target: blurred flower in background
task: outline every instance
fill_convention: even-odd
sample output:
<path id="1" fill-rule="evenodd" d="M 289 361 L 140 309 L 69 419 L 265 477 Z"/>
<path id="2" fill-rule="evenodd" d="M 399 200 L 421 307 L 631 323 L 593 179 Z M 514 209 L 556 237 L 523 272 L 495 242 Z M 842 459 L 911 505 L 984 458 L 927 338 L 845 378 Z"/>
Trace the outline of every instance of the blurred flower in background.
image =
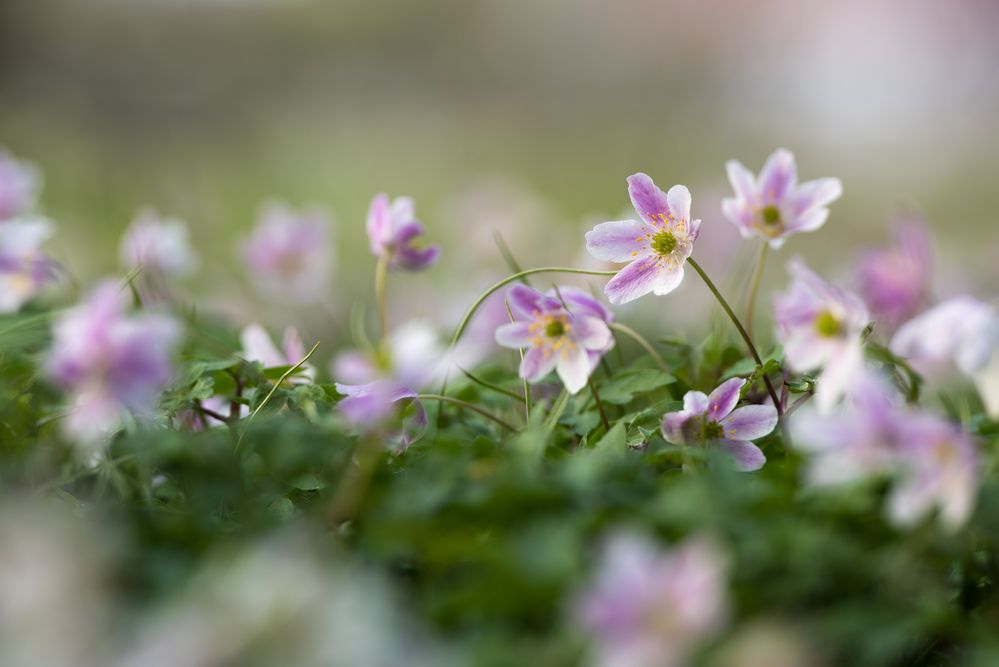
<path id="1" fill-rule="evenodd" d="M 138 272 L 133 281 L 144 303 L 165 303 L 171 300 L 171 282 L 190 275 L 198 268 L 199 260 L 191 246 L 187 224 L 176 218 L 163 218 L 152 209 L 144 209 L 138 214 L 124 234 L 119 247 L 120 261 L 125 268 Z"/>
<path id="2" fill-rule="evenodd" d="M 128 415 L 147 416 L 156 406 L 160 393 L 172 375 L 172 352 L 181 335 L 180 325 L 169 316 L 153 313 L 127 314 L 128 293 L 111 280 L 98 285 L 83 302 L 62 314 L 54 324 L 52 345 L 47 362 L 48 373 L 54 382 L 70 394 L 71 412 L 63 419 L 63 426 L 70 436 L 85 444 L 95 445 L 114 431 Z"/>
<path id="3" fill-rule="evenodd" d="M 55 234 L 54 224 L 44 218 L 30 217 L 14 218 L 0 224 L 0 313 L 16 312 L 28 301 L 36 296 L 46 284 L 56 280 L 56 264 L 42 252 L 41 246 Z"/>
<path id="4" fill-rule="evenodd" d="M 371 202 L 367 216 L 366 227 L 372 253 L 377 257 L 387 262 L 390 269 L 394 270 L 417 271 L 427 268 L 439 258 L 440 250 L 438 246 L 423 246 L 421 238 L 425 232 L 423 224 L 415 218 L 415 203 L 411 197 L 398 197 L 391 201 L 387 194 L 377 194 Z"/>
<path id="5" fill-rule="evenodd" d="M 630 533 L 619 533 L 608 538 L 594 580 L 579 602 L 577 612 L 583 628 L 593 639 L 591 664 L 603 667 L 683 667 L 701 642 L 723 628 L 728 612 L 726 558 L 713 543 L 702 537 L 692 537 L 670 550 L 661 549 L 647 537 Z"/>
<path id="6" fill-rule="evenodd" d="M 929 301 L 933 272 L 932 243 L 927 225 L 920 219 L 907 219 L 896 222 L 892 230 L 892 242 L 890 246 L 866 251 L 857 266 L 857 288 L 878 323 L 890 331 L 915 314 Z"/>
<path id="7" fill-rule="evenodd" d="M 284 331 L 281 349 L 277 347 L 266 330 L 261 325 L 254 323 L 245 327 L 240 334 L 242 349 L 240 355 L 246 360 L 259 362 L 265 368 L 270 368 L 296 365 L 304 359 L 307 351 L 296 328 L 287 326 Z M 307 383 L 315 380 L 315 367 L 306 362 L 287 380 L 292 383 Z"/>
<path id="8" fill-rule="evenodd" d="M 263 294 L 276 301 L 309 304 L 321 301 L 329 294 L 333 260 L 330 247 L 331 222 L 328 216 L 317 207 L 299 211 L 281 203 L 273 202 L 264 206 L 255 230 L 243 246 L 243 254 L 251 279 Z"/>

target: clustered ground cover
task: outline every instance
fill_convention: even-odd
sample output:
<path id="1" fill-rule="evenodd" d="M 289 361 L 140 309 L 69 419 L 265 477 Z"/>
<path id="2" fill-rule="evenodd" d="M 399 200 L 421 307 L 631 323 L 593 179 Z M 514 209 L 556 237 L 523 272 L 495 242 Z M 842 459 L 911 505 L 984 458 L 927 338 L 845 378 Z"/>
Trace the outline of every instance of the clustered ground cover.
<path id="1" fill-rule="evenodd" d="M 559 273 L 515 269 L 499 288 L 498 343 L 523 350 L 518 375 L 511 364 L 517 353 L 458 354 L 459 346 L 391 348 L 391 284 L 401 276 L 448 260 L 422 238 L 411 200 L 378 196 L 372 204 L 367 226 L 379 296 L 370 346 L 327 371 L 311 364 L 312 344 L 290 333 L 279 349 L 262 329 L 240 330 L 177 299 L 170 279 L 189 268 L 183 236 L 173 222 L 146 219 L 132 238 L 132 269 L 67 308 L 48 307 L 24 286 L 55 281 L 41 253 L 18 265 L 0 237 L 0 270 L 25 297 L 0 318 L 0 660 L 10 665 L 541 665 L 672 666 L 990 665 L 999 663 L 999 481 L 994 450 L 999 438 L 988 375 L 999 333 L 995 308 L 964 296 L 934 304 L 893 287 L 915 251 L 868 258 L 864 276 L 869 289 L 884 275 L 884 289 L 858 295 L 792 263 L 792 287 L 774 302 L 779 346 L 759 351 L 734 311 L 733 327 L 696 341 L 669 340 L 628 328 L 596 296 L 571 287 L 547 289 Z M 596 258 L 627 265 L 607 283 L 607 298 L 666 309 L 683 274 L 716 289 L 695 261 L 697 229 L 686 188 L 663 191 L 642 173 L 628 179 L 638 221 L 603 223 L 586 237 Z M 778 150 L 758 179 L 738 163 L 728 166 L 736 197 L 725 204 L 726 218 L 773 253 L 789 235 L 821 228 L 839 189 L 833 178 L 798 184 L 791 154 Z M 324 233 L 314 214 L 273 210 L 245 254 L 263 292 L 308 298 L 331 275 L 329 263 L 313 255 Z M 929 363 L 949 359 L 973 380 L 942 380 Z M 2 225 L 27 224 L 14 205 Z"/>

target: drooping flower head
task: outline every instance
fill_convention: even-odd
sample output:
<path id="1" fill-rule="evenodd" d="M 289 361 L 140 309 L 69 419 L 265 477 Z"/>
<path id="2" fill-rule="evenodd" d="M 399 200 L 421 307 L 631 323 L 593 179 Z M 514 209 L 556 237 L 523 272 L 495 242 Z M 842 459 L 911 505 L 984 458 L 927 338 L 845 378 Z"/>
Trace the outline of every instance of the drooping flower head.
<path id="1" fill-rule="evenodd" d="M 41 183 L 41 178 L 37 169 L 31 164 L 16 159 L 7 150 L 0 148 L 0 222 L 31 212 L 35 207 Z"/>
<path id="2" fill-rule="evenodd" d="M 849 291 L 825 282 L 800 260 L 792 260 L 787 266 L 793 280 L 788 292 L 774 298 L 774 313 L 777 337 L 783 345 L 786 360 L 792 371 L 805 372 L 823 368 L 816 393 L 816 402 L 822 410 L 828 410 L 841 397 L 852 378 L 862 371 L 863 359 L 861 335 L 869 320 L 868 311 L 860 297 Z"/>
<path id="3" fill-rule="evenodd" d="M 196 269 L 199 260 L 190 245 L 187 224 L 178 219 L 160 217 L 154 210 L 142 210 L 123 235 L 120 247 L 120 260 L 127 269 L 140 268 L 144 271 L 168 278 L 180 278 L 188 275 Z"/>
<path id="4" fill-rule="evenodd" d="M 778 149 L 768 159 L 757 179 L 741 162 L 731 160 L 726 164 L 728 176 L 736 196 L 722 201 L 722 213 L 735 225 L 745 239 L 756 235 L 768 242 L 772 248 L 779 248 L 790 235 L 801 232 L 814 231 L 824 224 L 829 214 L 827 206 L 842 195 L 842 186 L 838 178 L 824 178 L 798 184 L 794 154 L 784 149 Z"/>
<path id="5" fill-rule="evenodd" d="M 975 446 L 959 427 L 935 415 L 905 406 L 889 385 L 872 370 L 865 370 L 860 380 L 852 387 L 846 403 L 833 415 L 822 415 L 805 407 L 792 422 L 800 449 L 808 453 L 808 482 L 815 486 L 841 485 L 872 477 L 884 476 L 893 479 L 887 507 L 888 518 L 897 526 L 910 527 L 938 508 L 941 522 L 949 529 L 959 528 L 971 514 L 979 482 L 979 462 Z"/>
<path id="6" fill-rule="evenodd" d="M 599 224 L 586 234 L 586 246 L 591 255 L 602 261 L 630 262 L 605 285 L 605 293 L 612 304 L 621 304 L 629 302 L 651 292 L 657 295 L 664 295 L 674 290 L 683 279 L 685 261 L 690 255 L 699 231 L 700 220 L 690 220 L 691 195 L 684 185 L 675 185 L 665 194 L 647 174 L 638 173 L 628 177 L 629 194 L 640 220 L 611 221 Z"/>
<path id="7" fill-rule="evenodd" d="M 240 337 L 242 348 L 241 356 L 248 361 L 255 361 L 267 368 L 297 365 L 305 356 L 306 351 L 298 331 L 293 327 L 287 327 L 284 332 L 281 350 L 276 346 L 268 333 L 261 325 L 255 323 L 249 325 L 242 330 Z M 292 383 L 303 383 L 311 382 L 315 376 L 315 369 L 310 363 L 304 363 L 297 373 L 289 377 L 288 381 Z"/>
<path id="8" fill-rule="evenodd" d="M 517 349 L 527 349 L 520 367 L 520 376 L 530 382 L 538 382 L 554 369 L 570 394 L 575 394 L 586 385 L 589 377 L 602 355 L 613 346 L 613 337 L 607 324 L 611 315 L 601 304 L 584 292 L 566 287 L 544 294 L 525 285 L 517 284 L 508 291 L 507 298 L 514 321 L 496 329 L 496 342 L 502 346 Z"/>
<path id="9" fill-rule="evenodd" d="M 748 471 L 760 469 L 766 461 L 765 455 L 752 441 L 771 433 L 778 422 L 777 410 L 771 405 L 749 405 L 736 409 L 746 379 L 734 377 L 724 382 L 708 395 L 698 391 L 688 391 L 684 397 L 683 410 L 664 414 L 661 429 L 665 439 L 673 444 L 707 445 L 720 447 L 733 455 L 740 469 Z"/>
<path id="10" fill-rule="evenodd" d="M 932 267 L 932 250 L 928 231 L 924 223 L 915 219 L 896 224 L 894 229 L 892 246 L 870 250 L 863 255 L 857 268 L 857 288 L 877 320 L 892 329 L 916 313 L 928 297 L 931 285 Z"/>
<path id="11" fill-rule="evenodd" d="M 131 315 L 126 312 L 128 297 L 115 282 L 108 281 L 98 286 L 83 303 L 66 312 L 56 323 L 47 367 L 49 376 L 72 396 L 73 412 L 63 421 L 67 434 L 86 444 L 93 444 L 114 431 L 127 411 L 144 416 L 154 409 L 162 390 L 172 374 L 171 354 L 180 334 L 180 328 L 172 318 L 164 315 L 146 313 Z"/>
<path id="12" fill-rule="evenodd" d="M 0 312 L 6 313 L 15 312 L 38 293 L 45 284 L 55 279 L 56 264 L 43 253 L 40 246 L 55 233 L 52 222 L 42 218 L 17 218 L 0 223 Z"/>
<path id="13" fill-rule="evenodd" d="M 390 268 L 394 270 L 417 271 L 428 267 L 438 259 L 440 252 L 439 246 L 420 246 L 420 239 L 425 231 L 422 223 L 415 218 L 415 203 L 410 197 L 399 197 L 390 201 L 387 194 L 377 194 L 371 202 L 367 217 L 366 228 L 372 253 L 377 257 L 387 259 Z"/>
<path id="14" fill-rule="evenodd" d="M 264 208 L 256 228 L 244 247 L 244 256 L 254 282 L 265 293 L 274 298 L 304 304 L 320 301 L 329 287 L 332 259 L 329 247 L 329 217 L 319 209 L 297 211 L 280 203 L 271 203 Z"/>
<path id="15" fill-rule="evenodd" d="M 577 612 L 583 628 L 592 635 L 594 642 L 590 665 L 597 667 L 682 667 L 700 643 L 722 628 L 728 612 L 725 571 L 726 560 L 714 543 L 699 537 L 690 538 L 672 550 L 663 550 L 646 537 L 631 533 L 618 533 L 606 544 L 595 580 L 580 601 Z"/>
<path id="16" fill-rule="evenodd" d="M 389 380 L 379 380 L 363 385 L 355 385 L 335 384 L 336 390 L 346 396 L 338 402 L 338 406 L 347 424 L 365 433 L 373 433 L 390 424 L 394 418 L 402 416 L 401 427 L 391 428 L 384 435 L 386 440 L 394 445 L 393 450 L 396 454 L 401 453 L 422 436 L 427 426 L 427 418 L 425 410 L 416 392 L 396 382 Z"/>

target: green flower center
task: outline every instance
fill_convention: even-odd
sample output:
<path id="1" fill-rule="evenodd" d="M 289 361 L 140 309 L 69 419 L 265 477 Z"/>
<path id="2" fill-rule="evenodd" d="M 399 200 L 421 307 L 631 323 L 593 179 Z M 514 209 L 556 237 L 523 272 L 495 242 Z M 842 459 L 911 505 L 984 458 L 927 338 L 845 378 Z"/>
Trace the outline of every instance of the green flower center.
<path id="1" fill-rule="evenodd" d="M 724 428 L 720 423 L 712 421 L 705 420 L 703 427 L 703 436 L 705 440 L 709 440 L 720 439 L 724 437 Z"/>
<path id="2" fill-rule="evenodd" d="M 677 244 L 677 240 L 673 234 L 666 230 L 661 230 L 653 236 L 651 243 L 651 247 L 658 255 L 669 255 L 675 248 Z"/>
<path id="3" fill-rule="evenodd" d="M 781 213 L 779 209 L 776 205 L 770 204 L 763 208 L 761 211 L 763 222 L 768 225 L 779 225 L 781 222 Z"/>
<path id="4" fill-rule="evenodd" d="M 561 320 L 553 320 L 546 325 L 545 330 L 545 335 L 550 338 L 557 338 L 562 336 L 565 332 L 565 326 Z"/>
<path id="5" fill-rule="evenodd" d="M 839 320 L 829 311 L 824 311 L 815 319 L 815 327 L 819 334 L 825 337 L 831 337 L 839 335 L 843 332 L 843 327 Z"/>

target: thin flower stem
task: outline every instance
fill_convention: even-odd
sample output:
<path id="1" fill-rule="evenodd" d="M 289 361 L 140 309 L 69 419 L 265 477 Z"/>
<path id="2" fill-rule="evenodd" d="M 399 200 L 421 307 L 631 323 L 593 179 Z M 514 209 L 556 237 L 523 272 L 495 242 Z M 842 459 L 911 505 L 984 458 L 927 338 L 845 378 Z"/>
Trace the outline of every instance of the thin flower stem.
<path id="1" fill-rule="evenodd" d="M 692 257 L 688 257 L 687 263 L 691 265 L 699 275 L 734 325 L 743 339 L 751 355 L 758 366 L 763 368 L 763 362 L 749 334 L 715 285 L 701 267 Z M 783 407 L 769 378 L 766 374 L 762 374 L 761 378 L 777 411 L 784 442 L 785 451 L 791 448 L 791 443 L 784 419 Z"/>
<path id="2" fill-rule="evenodd" d="M 489 296 L 509 283 L 521 280 L 527 276 L 542 273 L 562 273 L 588 275 L 609 276 L 616 275 L 616 271 L 600 271 L 560 267 L 542 267 L 526 270 L 513 274 L 494 284 L 479 296 L 466 313 L 452 337 L 451 348 L 453 349 L 463 334 L 475 312 Z"/>
<path id="3" fill-rule="evenodd" d="M 512 432 L 516 432 L 517 428 L 505 420 L 475 405 L 457 398 L 436 394 L 421 394 L 416 397 L 420 400 L 432 400 L 454 404 L 477 413 L 496 423 L 506 429 Z"/>
<path id="4" fill-rule="evenodd" d="M 745 322 L 747 331 L 752 332 L 756 299 L 768 255 L 770 245 L 765 241 L 761 241 L 761 245 L 756 264 L 748 288 L 746 306 L 746 317 Z"/>
<path id="5" fill-rule="evenodd" d="M 507 265 L 510 270 L 515 273 L 521 273 L 523 270 L 512 253 L 509 247 L 498 230 L 493 230 L 493 236 L 494 242 Z M 521 279 L 522 283 L 529 286 L 529 282 L 526 277 Z"/>
<path id="6" fill-rule="evenodd" d="M 784 414 L 787 416 L 795 412 L 798 408 L 809 400 L 814 396 L 814 393 L 810 392 L 799 398 L 792 403 L 787 409 Z"/>
<path id="7" fill-rule="evenodd" d="M 459 370 L 469 379 L 473 382 L 491 390 L 523 403 L 525 401 L 525 397 L 478 377 L 465 369 L 459 367 Z"/>
<path id="8" fill-rule="evenodd" d="M 598 392 L 594 383 L 593 384 L 592 377 L 588 379 L 588 385 L 595 400 L 595 403 L 601 418 L 602 423 L 605 429 L 605 432 L 609 432 L 611 427 L 610 426 L 608 418 Z"/>
<path id="9" fill-rule="evenodd" d="M 388 260 L 387 256 L 381 256 L 376 264 L 375 279 L 375 289 L 378 306 L 379 315 L 380 337 L 381 344 L 384 345 L 388 334 L 387 303 L 387 288 Z"/>
<path id="10" fill-rule="evenodd" d="M 203 406 L 200 401 L 196 401 L 194 405 L 196 411 L 202 415 L 210 417 L 226 424 L 231 424 L 232 418 L 210 409 Z"/>
<path id="11" fill-rule="evenodd" d="M 664 373 L 671 373 L 669 366 L 649 342 L 640 334 L 635 330 L 628 326 L 618 322 L 613 322 L 608 325 L 612 329 L 630 337 L 644 349 L 654 360 Z"/>
<path id="12" fill-rule="evenodd" d="M 531 417 L 531 403 L 530 386 L 527 379 L 525 377 L 523 380 L 524 401 L 525 409 L 525 423 L 529 425 Z M 509 318 L 512 323 L 514 319 L 508 300 L 504 298 L 504 305 Z M 523 365 L 524 355 L 523 348 L 518 351 L 521 362 Z M 527 284 L 525 279 L 525 284 Z"/>

